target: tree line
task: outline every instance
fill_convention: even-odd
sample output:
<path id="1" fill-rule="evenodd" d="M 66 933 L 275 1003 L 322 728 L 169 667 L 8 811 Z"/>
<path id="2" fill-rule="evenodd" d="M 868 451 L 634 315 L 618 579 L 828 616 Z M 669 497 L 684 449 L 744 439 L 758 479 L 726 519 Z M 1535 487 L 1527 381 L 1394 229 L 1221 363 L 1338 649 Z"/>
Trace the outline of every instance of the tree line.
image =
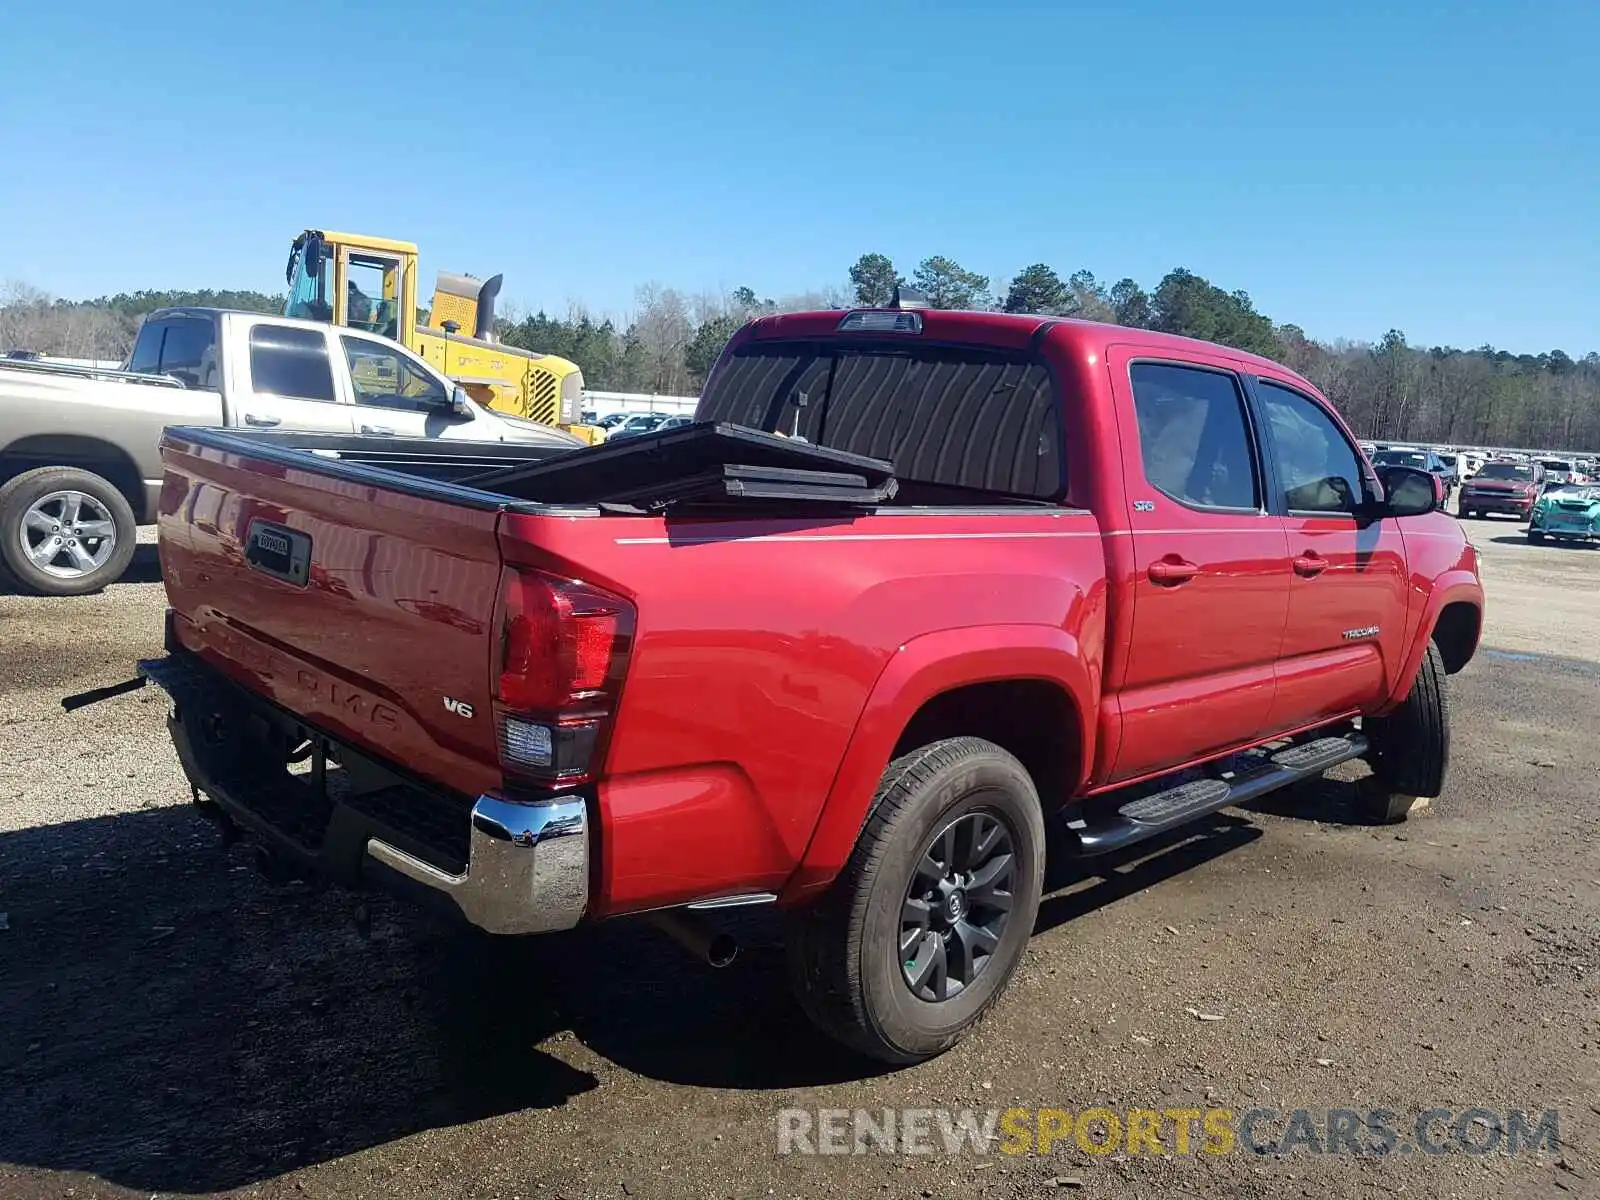
<path id="1" fill-rule="evenodd" d="M 638 289 L 632 316 L 620 321 L 574 305 L 560 317 L 541 310 L 527 315 L 508 306 L 496 321 L 498 335 L 510 345 L 569 358 L 578 364 L 592 390 L 694 395 L 733 331 L 753 317 L 777 312 L 889 304 L 897 287 L 915 288 L 931 306 L 1075 317 L 1196 337 L 1276 359 L 1310 379 L 1338 406 L 1358 435 L 1369 439 L 1586 450 L 1600 449 L 1600 354 L 1515 354 L 1486 345 L 1473 349 L 1413 346 L 1394 328 L 1375 341 L 1317 341 L 1293 323 L 1279 323 L 1257 310 L 1247 291 L 1229 291 L 1184 268 L 1175 268 L 1148 290 L 1130 277 L 1107 283 L 1085 268 L 1063 276 L 1047 263 L 1029 264 L 1002 286 L 942 255 L 922 259 L 906 277 L 886 255 L 867 252 L 847 269 L 848 286 L 768 298 L 745 286 L 720 294 L 692 294 L 653 285 Z M 0 288 L 0 349 L 20 348 L 75 358 L 124 358 L 143 315 L 159 307 L 184 304 L 282 312 L 284 296 L 250 291 L 143 291 L 82 301 L 59 300 L 20 283 Z"/>

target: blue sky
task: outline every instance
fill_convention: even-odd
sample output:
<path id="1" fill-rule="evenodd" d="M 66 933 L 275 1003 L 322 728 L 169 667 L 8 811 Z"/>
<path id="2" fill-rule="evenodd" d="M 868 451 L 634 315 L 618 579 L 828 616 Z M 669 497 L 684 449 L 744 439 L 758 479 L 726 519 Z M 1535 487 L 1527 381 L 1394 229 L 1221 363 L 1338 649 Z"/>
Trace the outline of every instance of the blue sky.
<path id="1" fill-rule="evenodd" d="M 692 291 L 748 285 L 769 296 L 840 283 L 860 252 L 883 251 L 904 270 L 938 252 L 1003 281 L 1032 261 L 1152 284 L 1182 264 L 1319 337 L 1375 338 L 1394 325 L 1416 342 L 1587 352 L 1600 344 L 1600 4 L 1259 2 L 1069 4 L 888 0 L 791 4 L 565 2 L 238 4 L 72 2 L 12 6 L 0 83 L 0 273 L 72 298 L 144 287 L 280 287 L 288 239 L 308 224 L 417 240 L 427 289 L 437 268 L 505 274 L 507 299 L 564 312 L 569 300 L 624 314 L 640 282 Z"/>

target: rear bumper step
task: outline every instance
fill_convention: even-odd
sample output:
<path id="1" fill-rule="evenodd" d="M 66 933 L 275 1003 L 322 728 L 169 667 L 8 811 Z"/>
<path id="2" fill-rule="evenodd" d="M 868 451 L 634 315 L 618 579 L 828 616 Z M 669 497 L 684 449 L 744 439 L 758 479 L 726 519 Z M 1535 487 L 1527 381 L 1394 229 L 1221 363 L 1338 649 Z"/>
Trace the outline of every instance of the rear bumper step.
<path id="1" fill-rule="evenodd" d="M 584 917 L 588 897 L 589 818 L 585 799 L 572 795 L 529 804 L 484 794 L 471 801 L 443 796 L 396 776 L 391 787 L 335 798 L 324 784 L 325 761 L 354 752 L 319 734 L 312 772 L 299 780 L 274 767 L 251 738 L 266 739 L 297 719 L 238 686 L 208 666 L 181 654 L 139 663 L 139 675 L 169 692 L 176 708 L 168 727 L 188 780 L 243 831 L 303 871 L 353 886 L 400 877 L 399 891 L 420 889 L 452 907 L 471 924 L 494 934 L 528 934 L 572 928 Z"/>
<path id="2" fill-rule="evenodd" d="M 1259 765 L 1230 779 L 1196 779 L 1130 801 L 1108 812 L 1099 812 L 1068 826 L 1077 839 L 1079 854 L 1087 856 L 1109 853 L 1180 826 L 1226 806 L 1247 802 L 1267 793 L 1317 775 L 1337 764 L 1366 755 L 1369 741 L 1362 733 L 1354 731 L 1338 736 L 1324 736 L 1270 753 Z"/>

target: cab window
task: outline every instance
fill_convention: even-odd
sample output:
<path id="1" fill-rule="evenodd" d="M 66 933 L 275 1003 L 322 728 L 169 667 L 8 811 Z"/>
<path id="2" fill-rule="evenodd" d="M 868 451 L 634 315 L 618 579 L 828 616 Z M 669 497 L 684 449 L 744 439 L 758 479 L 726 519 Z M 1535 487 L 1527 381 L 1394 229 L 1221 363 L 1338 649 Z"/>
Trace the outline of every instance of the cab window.
<path id="1" fill-rule="evenodd" d="M 1031 357 L 975 348 L 904 344 L 769 342 L 740 347 L 711 378 L 695 412 L 699 420 L 729 421 L 805 439 L 816 444 L 894 462 L 901 504 L 968 502 L 979 496 L 1053 502 L 1066 493 L 1066 479 L 1058 394 L 1046 365 Z"/>
<path id="2" fill-rule="evenodd" d="M 448 406 L 450 398 L 444 386 L 419 363 L 396 348 L 358 337 L 342 336 L 340 340 L 349 367 L 356 403 L 413 412 L 434 412 Z"/>
<path id="3" fill-rule="evenodd" d="M 1286 508 L 1297 513 L 1355 515 L 1363 495 L 1362 475 L 1356 452 L 1321 404 L 1285 387 L 1263 380 L 1257 383 L 1257 392 L 1273 442 Z"/>
<path id="4" fill-rule="evenodd" d="M 1253 449 L 1244 414 L 1243 399 L 1236 377 L 1227 372 L 1174 364 L 1141 362 L 1130 367 L 1144 473 L 1149 483 L 1169 497 L 1189 507 L 1259 511 L 1260 504 Z"/>
<path id="5" fill-rule="evenodd" d="M 249 359 L 253 390 L 260 393 L 313 401 L 335 402 L 336 398 L 326 339 L 320 331 L 310 329 L 262 324 L 251 329 L 249 341 Z"/>

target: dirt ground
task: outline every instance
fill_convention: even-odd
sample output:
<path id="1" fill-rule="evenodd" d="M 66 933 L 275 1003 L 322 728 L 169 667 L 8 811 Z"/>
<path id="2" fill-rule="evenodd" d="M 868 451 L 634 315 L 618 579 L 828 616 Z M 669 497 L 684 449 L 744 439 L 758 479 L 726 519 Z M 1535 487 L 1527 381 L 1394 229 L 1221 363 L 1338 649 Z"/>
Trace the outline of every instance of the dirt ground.
<path id="1" fill-rule="evenodd" d="M 145 692 L 64 716 L 60 695 L 126 678 L 133 659 L 159 650 L 162 598 L 152 549 L 105 595 L 69 602 L 0 596 L 0 1086 L 0 1198 L 228 1193 L 274 1197 L 729 1197 L 924 1196 L 1530 1197 L 1600 1195 L 1600 550 L 1528 546 L 1512 522 L 1474 521 L 1490 603 L 1484 650 L 1452 684 L 1454 759 L 1448 794 L 1401 827 L 1364 827 L 1350 815 L 1351 771 L 1080 874 L 1057 867 L 1027 959 L 1006 1000 L 976 1033 L 946 1057 L 906 1071 L 879 1072 L 814 1035 L 786 994 L 774 927 L 751 919 L 743 956 L 725 972 L 705 970 L 650 930 L 624 925 L 508 946 L 451 934 L 401 905 L 377 902 L 370 940 L 358 934 L 348 894 L 267 885 L 196 816 L 162 728 L 162 698 Z M 1525 1155 L 1088 1155 L 1069 1139 L 1048 1155 L 777 1155 L 777 1114 L 784 1109 L 1006 1108 L 1013 1105 L 1068 1108 L 1468 1109 L 1558 1111 L 1561 1144 Z"/>

